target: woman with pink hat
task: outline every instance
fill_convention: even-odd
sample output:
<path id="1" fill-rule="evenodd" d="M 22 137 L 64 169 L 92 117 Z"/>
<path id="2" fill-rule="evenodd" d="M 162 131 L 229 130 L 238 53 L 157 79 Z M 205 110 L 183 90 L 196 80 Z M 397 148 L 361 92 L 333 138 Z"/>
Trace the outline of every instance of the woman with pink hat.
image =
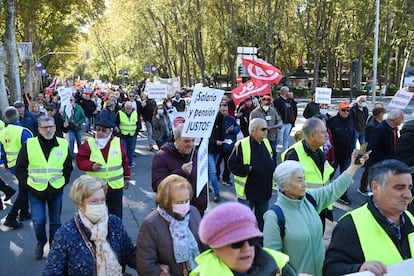
<path id="1" fill-rule="evenodd" d="M 208 244 L 211 249 L 204 252 L 195 259 L 198 265 L 191 273 L 190 276 L 203 275 L 218 275 L 222 276 L 231 275 L 259 275 L 263 276 L 270 275 L 295 275 L 292 269 L 286 265 L 289 260 L 288 256 L 282 253 L 269 249 L 261 247 L 258 242 L 262 235 L 257 226 L 257 222 L 255 216 L 247 206 L 236 202 L 227 202 L 216 207 L 205 215 L 201 221 L 199 231 L 199 235 L 202 242 Z"/>

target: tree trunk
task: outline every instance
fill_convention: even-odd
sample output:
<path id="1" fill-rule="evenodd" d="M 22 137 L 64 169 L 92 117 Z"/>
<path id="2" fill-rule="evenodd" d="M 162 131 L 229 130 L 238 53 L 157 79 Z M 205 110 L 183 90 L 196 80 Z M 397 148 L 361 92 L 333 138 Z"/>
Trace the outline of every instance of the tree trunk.
<path id="1" fill-rule="evenodd" d="M 312 91 L 315 91 L 316 86 L 317 87 L 319 75 L 319 71 L 320 57 L 320 52 L 317 50 L 315 54 L 315 60 L 314 67 L 313 78 Z"/>
<path id="2" fill-rule="evenodd" d="M 9 105 L 9 104 L 6 91 L 5 78 L 4 79 L 6 69 L 5 66 L 5 53 L 3 44 L 0 44 L 0 111 L 1 117 L 3 117 L 5 110 Z"/>
<path id="3" fill-rule="evenodd" d="M 8 77 L 11 94 L 12 101 L 22 100 L 21 86 L 19 70 L 19 61 L 17 53 L 17 48 L 14 23 L 15 23 L 16 6 L 15 5 L 14 0 L 4 0 L 3 4 L 4 3 L 7 8 L 6 13 L 6 30 L 4 40 L 5 51 L 6 51 L 8 62 Z"/>

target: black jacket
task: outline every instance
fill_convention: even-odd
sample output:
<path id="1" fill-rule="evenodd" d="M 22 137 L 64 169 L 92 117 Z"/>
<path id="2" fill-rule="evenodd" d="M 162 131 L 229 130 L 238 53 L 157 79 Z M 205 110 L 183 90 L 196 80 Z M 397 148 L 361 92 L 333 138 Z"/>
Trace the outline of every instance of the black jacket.
<path id="1" fill-rule="evenodd" d="M 332 234 L 331 242 L 327 250 L 323 270 L 323 274 L 329 276 L 334 276 L 358 272 L 361 266 L 365 261 L 361 246 L 352 217 L 349 215 L 343 218 L 339 221 Z M 371 197 L 368 201 L 368 208 L 371 212 L 376 220 L 384 229 L 399 251 L 404 260 L 412 257 L 410 252 L 409 243 L 407 240 L 408 233 L 414 232 L 414 227 L 406 214 L 403 214 L 406 223 L 401 228 L 401 240 L 399 240 L 395 233 L 389 225 L 384 217 L 374 205 Z"/>
<path id="2" fill-rule="evenodd" d="M 391 159 L 395 158 L 394 137 L 394 131 L 397 131 L 391 127 L 386 120 L 382 121 L 373 131 L 368 144 L 367 150 L 372 150 L 372 153 L 370 155 L 369 162 L 370 166 L 386 159 Z"/>
<path id="3" fill-rule="evenodd" d="M 217 141 L 224 141 L 225 139 L 225 127 L 224 118 L 222 114 L 218 113 L 215 120 L 211 134 L 209 140 L 208 153 L 220 153 L 224 150 L 222 145 L 217 145 Z"/>
<path id="4" fill-rule="evenodd" d="M 27 145 L 28 144 L 24 143 L 18 155 L 15 168 L 15 174 L 18 180 L 19 184 L 24 190 L 28 190 L 33 195 L 43 200 L 54 197 L 58 192 L 62 190 L 64 186 L 62 188 L 55 190 L 52 186 L 48 185 L 47 189 L 44 191 L 38 191 L 33 189 L 27 185 L 28 170 L 29 160 L 28 161 Z M 45 139 L 40 134 L 38 137 L 40 145 L 42 149 L 43 153 L 47 160 L 48 160 L 51 150 L 58 145 L 56 137 L 50 140 Z M 65 185 L 69 183 L 71 173 L 73 169 L 71 155 L 68 148 L 67 158 L 66 159 L 63 166 L 63 175 L 65 179 Z"/>
<path id="5" fill-rule="evenodd" d="M 340 118 L 339 114 L 330 118 L 326 123 L 327 127 L 331 130 L 334 147 L 335 155 L 335 160 L 345 160 L 350 157 L 352 152 L 354 148 L 355 130 L 353 122 L 351 116 L 349 116 L 345 119 Z"/>
<path id="6" fill-rule="evenodd" d="M 397 140 L 396 147 L 395 158 L 405 163 L 409 166 L 414 166 L 414 120 L 409 120 L 411 121 L 406 122 L 400 132 L 400 136 Z"/>

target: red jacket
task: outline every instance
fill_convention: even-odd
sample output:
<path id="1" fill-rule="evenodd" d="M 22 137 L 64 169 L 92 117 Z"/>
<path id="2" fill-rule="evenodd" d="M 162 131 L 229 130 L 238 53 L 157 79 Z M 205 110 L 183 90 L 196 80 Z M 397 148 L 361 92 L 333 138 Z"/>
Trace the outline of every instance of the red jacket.
<path id="1" fill-rule="evenodd" d="M 81 146 L 78 151 L 76 158 L 77 165 L 80 170 L 87 171 L 93 171 L 92 168 L 94 162 L 90 161 L 90 155 L 91 151 L 87 140 Z M 122 160 L 123 160 L 122 164 L 124 172 L 124 180 L 129 181 L 130 179 L 130 168 L 128 164 L 128 160 L 125 149 L 122 142 L 120 140 L 120 146 L 122 154 Z M 108 141 L 107 145 L 101 150 L 101 152 L 106 162 L 108 158 L 109 147 L 113 137 Z M 108 187 L 108 192 L 110 192 L 112 188 Z"/>

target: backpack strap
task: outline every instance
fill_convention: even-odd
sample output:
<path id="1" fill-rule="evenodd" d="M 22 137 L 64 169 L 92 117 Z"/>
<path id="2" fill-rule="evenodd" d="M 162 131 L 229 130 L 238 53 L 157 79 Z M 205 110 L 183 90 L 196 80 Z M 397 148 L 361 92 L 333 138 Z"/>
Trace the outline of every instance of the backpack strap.
<path id="1" fill-rule="evenodd" d="M 282 239 L 282 241 L 285 235 L 285 217 L 283 212 L 281 208 L 277 204 L 273 204 L 270 209 L 274 211 L 277 217 L 278 221 L 278 225 L 280 229 L 280 235 Z"/>
<path id="2" fill-rule="evenodd" d="M 317 209 L 317 203 L 313 196 L 310 194 L 306 192 L 305 195 L 307 200 L 314 206 L 317 211 L 318 207 Z"/>

